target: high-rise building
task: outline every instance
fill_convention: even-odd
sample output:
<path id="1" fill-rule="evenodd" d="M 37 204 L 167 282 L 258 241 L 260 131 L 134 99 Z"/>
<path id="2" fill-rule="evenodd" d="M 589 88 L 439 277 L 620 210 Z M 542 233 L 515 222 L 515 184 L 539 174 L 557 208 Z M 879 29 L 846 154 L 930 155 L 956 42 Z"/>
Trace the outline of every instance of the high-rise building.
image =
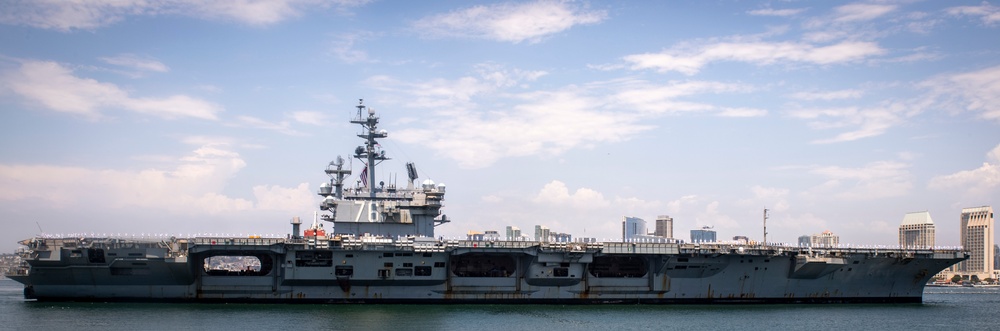
<path id="1" fill-rule="evenodd" d="M 831 231 L 827 230 L 819 234 L 815 234 L 811 236 L 811 242 L 813 247 L 837 247 L 839 244 L 839 236 L 834 235 Z"/>
<path id="2" fill-rule="evenodd" d="M 812 241 L 812 237 L 808 235 L 803 235 L 798 237 L 798 246 L 801 247 L 807 247 L 811 246 Z"/>
<path id="3" fill-rule="evenodd" d="M 518 227 L 514 226 L 507 226 L 506 229 L 506 240 L 518 240 L 522 237 L 521 231 Z"/>
<path id="4" fill-rule="evenodd" d="M 904 248 L 925 248 L 935 246 L 935 226 L 928 211 L 922 212 L 912 212 L 905 215 L 899 229 L 899 245 Z"/>
<path id="5" fill-rule="evenodd" d="M 713 242 L 717 241 L 716 237 L 716 233 L 710 226 L 705 226 L 701 228 L 703 229 L 693 230 L 690 231 L 691 237 L 691 243 Z"/>
<path id="6" fill-rule="evenodd" d="M 497 230 L 485 230 L 483 234 L 483 240 L 486 241 L 496 241 L 501 240 L 501 238 Z"/>
<path id="7" fill-rule="evenodd" d="M 1000 247 L 996 244 L 994 244 L 994 270 L 997 270 L 998 267 L 1000 267 Z"/>
<path id="8" fill-rule="evenodd" d="M 623 242 L 628 242 L 637 237 L 647 235 L 646 223 L 643 219 L 636 217 L 631 217 L 625 216 L 622 223 L 623 231 Z"/>
<path id="9" fill-rule="evenodd" d="M 549 240 L 550 234 L 550 230 L 547 226 L 537 225 L 535 227 L 535 235 L 534 237 L 535 241 L 544 242 L 548 242 Z"/>
<path id="10" fill-rule="evenodd" d="M 568 233 L 566 233 L 552 232 L 551 235 L 552 241 L 557 242 L 572 242 L 573 240 L 572 235 Z"/>
<path id="11" fill-rule="evenodd" d="M 487 230 L 482 232 L 471 230 L 467 234 L 467 240 L 474 241 L 492 241 L 501 240 L 498 232 L 494 230 Z"/>
<path id="12" fill-rule="evenodd" d="M 659 237 L 668 238 L 673 238 L 673 218 L 667 215 L 659 215 L 655 222 L 655 231 L 654 235 Z"/>
<path id="13" fill-rule="evenodd" d="M 994 268 L 994 220 L 992 207 L 988 206 L 963 208 L 960 217 L 960 239 L 964 250 L 970 252 L 969 259 L 960 263 L 959 271 L 969 274 L 976 274 L 990 277 Z"/>

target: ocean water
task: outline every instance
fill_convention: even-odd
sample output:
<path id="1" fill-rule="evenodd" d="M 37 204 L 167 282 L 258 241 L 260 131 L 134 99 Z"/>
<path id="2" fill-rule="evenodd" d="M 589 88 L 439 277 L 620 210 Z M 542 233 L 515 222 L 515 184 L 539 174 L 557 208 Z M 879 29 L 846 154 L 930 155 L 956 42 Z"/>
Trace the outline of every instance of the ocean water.
<path id="1" fill-rule="evenodd" d="M 923 304 L 717 305 L 403 305 L 183 304 L 133 303 L 43 303 L 24 301 L 20 284 L 3 278 L 0 282 L 0 330 L 329 330 L 534 330 L 545 331 L 568 330 L 802 330 L 1000 330 L 1000 288 L 927 288 Z"/>

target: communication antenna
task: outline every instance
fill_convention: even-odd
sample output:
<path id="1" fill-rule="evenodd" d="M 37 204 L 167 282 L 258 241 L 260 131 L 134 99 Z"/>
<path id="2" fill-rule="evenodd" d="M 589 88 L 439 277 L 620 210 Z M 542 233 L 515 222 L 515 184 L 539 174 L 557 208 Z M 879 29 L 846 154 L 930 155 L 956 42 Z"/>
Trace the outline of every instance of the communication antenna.
<path id="1" fill-rule="evenodd" d="M 766 246 L 767 244 L 766 238 L 767 234 L 766 226 L 766 222 L 768 218 L 768 209 L 765 207 L 763 211 L 763 245 Z"/>
<path id="2" fill-rule="evenodd" d="M 36 221 L 36 224 L 40 232 L 40 233 L 44 233 L 44 232 L 41 227 L 38 221 Z"/>

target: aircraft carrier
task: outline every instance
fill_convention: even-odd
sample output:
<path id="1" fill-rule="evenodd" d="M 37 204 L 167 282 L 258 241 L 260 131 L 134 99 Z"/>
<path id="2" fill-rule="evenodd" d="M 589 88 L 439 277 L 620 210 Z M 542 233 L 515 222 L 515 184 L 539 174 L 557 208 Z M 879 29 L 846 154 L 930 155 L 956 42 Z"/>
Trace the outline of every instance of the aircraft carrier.
<path id="1" fill-rule="evenodd" d="M 106 237 L 35 237 L 21 241 L 21 264 L 4 272 L 7 277 L 24 284 L 24 298 L 42 301 L 156 301 L 378 303 L 700 303 L 874 303 L 921 302 L 925 284 L 938 272 L 969 257 L 964 251 L 935 249 L 812 248 L 762 244 L 611 242 L 560 242 L 509 240 L 443 240 L 434 236 L 435 227 L 450 222 L 441 212 L 446 186 L 427 180 L 419 183 L 415 165 L 406 164 L 407 187 L 375 182 L 377 165 L 388 158 L 377 142 L 388 134 L 378 128 L 379 116 L 360 103 L 352 123 L 361 125 L 364 142 L 353 154 L 364 166 L 351 188 L 343 184 L 352 174 L 340 156 L 324 170 L 331 179 L 319 187 L 321 215 L 303 232 L 299 218 L 292 218 L 290 235 L 281 238 L 241 237 L 201 237 L 146 240 Z M 254 262 L 236 269 L 219 267 L 218 259 Z M 333 223 L 329 233 L 322 225 Z"/>

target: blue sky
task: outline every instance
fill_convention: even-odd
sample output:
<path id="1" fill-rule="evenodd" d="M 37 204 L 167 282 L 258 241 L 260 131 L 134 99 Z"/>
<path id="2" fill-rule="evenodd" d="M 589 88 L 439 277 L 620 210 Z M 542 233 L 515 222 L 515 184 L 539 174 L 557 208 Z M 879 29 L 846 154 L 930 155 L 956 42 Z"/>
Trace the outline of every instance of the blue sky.
<path id="1" fill-rule="evenodd" d="M 1000 203 L 1000 4 L 986 1 L 784 1 L 762 2 L 712 1 L 617 2 L 583 1 L 466 2 L 262 0 L 214 1 L 13 1 L 0 6 L 0 185 L 0 251 L 13 251 L 16 241 L 39 233 L 150 234 L 286 234 L 290 217 L 312 218 L 327 162 L 353 151 L 359 129 L 348 122 L 360 97 L 380 114 L 389 138 L 382 144 L 393 159 L 383 164 L 380 180 L 405 177 L 404 162 L 415 162 L 422 178 L 448 184 L 445 213 L 454 221 L 436 230 L 445 237 L 462 237 L 469 230 L 500 230 L 511 224 L 528 231 L 537 223 L 578 237 L 621 238 L 621 216 L 674 216 L 676 238 L 688 239 L 688 230 L 712 225 L 723 239 L 742 234 L 760 240 L 762 208 L 770 208 L 769 239 L 792 243 L 800 235 L 832 230 L 845 244 L 893 245 L 904 213 L 928 210 L 936 223 L 938 245 L 957 245 L 959 209 Z"/>

